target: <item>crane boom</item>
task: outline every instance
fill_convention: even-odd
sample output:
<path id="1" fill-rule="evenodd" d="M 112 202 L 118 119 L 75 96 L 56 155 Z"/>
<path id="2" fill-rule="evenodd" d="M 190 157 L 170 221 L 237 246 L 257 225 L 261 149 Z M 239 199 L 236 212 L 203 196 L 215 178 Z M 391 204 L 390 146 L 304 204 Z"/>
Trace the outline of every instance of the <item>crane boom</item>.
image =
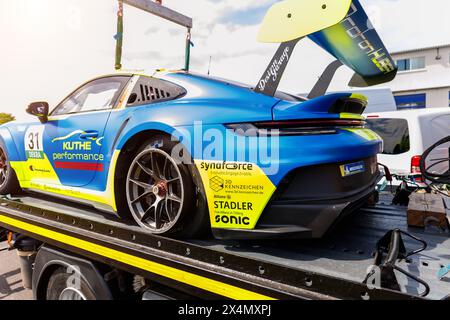
<path id="1" fill-rule="evenodd" d="M 193 28 L 193 19 L 164 6 L 156 3 L 152 0 L 123 0 L 124 3 L 137 8 L 165 19 L 180 25 L 189 29 Z"/>
<path id="2" fill-rule="evenodd" d="M 179 25 L 187 28 L 185 58 L 185 70 L 189 72 L 190 62 L 190 51 L 192 43 L 191 40 L 191 30 L 193 26 L 193 19 L 187 16 L 164 6 L 160 3 L 155 2 L 152 0 L 119 0 L 119 7 L 117 27 L 118 29 L 116 37 L 116 59 L 115 66 L 116 70 L 120 70 L 122 67 L 121 60 L 122 56 L 123 36 L 123 4 L 129 5 Z"/>

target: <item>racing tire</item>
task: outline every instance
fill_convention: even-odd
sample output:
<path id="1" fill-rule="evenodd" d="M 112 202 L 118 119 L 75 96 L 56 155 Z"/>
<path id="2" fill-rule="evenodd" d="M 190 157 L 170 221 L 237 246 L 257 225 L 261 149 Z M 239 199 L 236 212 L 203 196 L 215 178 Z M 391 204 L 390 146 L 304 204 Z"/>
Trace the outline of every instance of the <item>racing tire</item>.
<path id="1" fill-rule="evenodd" d="M 64 268 L 57 268 L 54 272 L 50 277 L 48 283 L 46 293 L 46 300 L 52 300 L 50 301 L 61 300 L 98 300 L 95 294 L 91 289 L 88 284 L 83 278 L 79 278 L 78 285 L 79 283 L 79 288 L 76 288 L 71 282 L 71 277 L 73 277 L 73 274 L 67 274 Z"/>
<path id="2" fill-rule="evenodd" d="M 163 135 L 157 135 L 148 140 L 135 154 L 128 171 L 125 190 L 128 209 L 135 222 L 147 232 L 158 235 L 163 235 L 178 238 L 198 238 L 206 235 L 211 231 L 206 198 L 201 180 L 192 158 L 180 144 Z"/>
<path id="3" fill-rule="evenodd" d="M 15 172 L 13 168 L 11 167 L 6 149 L 1 143 L 0 145 L 0 195 L 20 194 L 22 190 L 21 189 Z"/>

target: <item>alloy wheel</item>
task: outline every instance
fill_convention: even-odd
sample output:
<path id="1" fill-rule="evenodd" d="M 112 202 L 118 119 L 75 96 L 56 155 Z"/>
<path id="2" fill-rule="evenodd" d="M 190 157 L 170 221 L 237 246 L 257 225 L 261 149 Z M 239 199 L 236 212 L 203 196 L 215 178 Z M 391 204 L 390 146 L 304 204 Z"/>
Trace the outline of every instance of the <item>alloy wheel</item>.
<path id="1" fill-rule="evenodd" d="M 7 182 L 8 164 L 8 162 L 6 154 L 2 148 L 0 148 L 0 187 L 3 187 Z"/>
<path id="2" fill-rule="evenodd" d="M 182 176 L 178 167 L 174 160 L 164 151 L 157 149 L 147 149 L 138 155 L 133 162 L 128 173 L 126 188 L 128 205 L 134 218 L 139 225 L 156 234 L 161 234 L 167 232 L 176 224 L 180 217 L 183 207 L 184 193 Z"/>

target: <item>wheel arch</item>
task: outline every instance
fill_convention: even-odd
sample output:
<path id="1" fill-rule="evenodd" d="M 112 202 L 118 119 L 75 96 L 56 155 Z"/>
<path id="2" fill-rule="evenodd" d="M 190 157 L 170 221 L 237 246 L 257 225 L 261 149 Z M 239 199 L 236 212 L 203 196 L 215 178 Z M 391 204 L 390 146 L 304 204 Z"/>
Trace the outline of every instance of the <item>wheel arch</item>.
<path id="1" fill-rule="evenodd" d="M 135 154 L 145 141 L 157 135 L 163 135 L 167 137 L 171 137 L 171 134 L 166 131 L 158 129 L 145 129 L 145 130 L 134 132 L 134 134 L 127 134 L 126 139 L 122 139 L 120 143 L 118 143 L 118 148 L 120 151 L 117 161 L 114 174 L 114 181 L 115 199 L 116 207 L 122 209 L 119 217 L 127 219 L 131 218 L 131 212 L 129 212 L 128 204 L 124 202 L 126 200 L 120 195 L 124 192 L 124 179 L 126 179 L 129 168 L 128 166 L 132 161 Z"/>
<path id="2" fill-rule="evenodd" d="M 36 258 L 32 281 L 33 295 L 36 300 L 45 300 L 49 280 L 53 273 L 60 268 L 67 268 L 72 267 L 73 272 L 80 276 L 88 285 L 91 290 L 97 294 L 98 299 L 103 300 L 113 300 L 113 295 L 108 285 L 99 270 L 92 262 L 80 257 L 59 250 L 46 245 L 44 245 L 39 251 Z"/>
<path id="3" fill-rule="evenodd" d="M 5 150 L 8 154 L 9 159 L 13 161 L 17 161 L 20 158 L 17 146 L 11 133 L 9 129 L 8 129 L 4 127 L 0 129 L 0 144 L 4 146 Z"/>
<path id="4" fill-rule="evenodd" d="M 129 169 L 127 165 L 131 163 L 140 147 L 141 148 L 144 143 L 153 137 L 162 135 L 169 139 L 174 139 L 174 132 L 176 137 L 180 137 L 190 142 L 190 137 L 187 137 L 185 131 L 174 129 L 170 130 L 152 129 L 147 129 L 136 133 L 123 142 L 117 163 L 115 171 L 114 179 L 116 194 L 115 198 L 117 207 L 123 209 L 119 217 L 127 219 L 131 218 L 131 213 L 129 210 L 128 204 L 124 202 L 125 198 L 117 195 L 124 194 L 125 191 L 123 190 L 124 184 L 122 183 L 123 179 L 126 179 Z M 206 203 L 206 198 L 204 190 L 204 185 L 197 167 L 196 166 L 189 146 L 181 142 L 191 157 L 192 163 L 188 167 L 192 178 L 197 189 L 195 191 L 197 199 L 197 206 L 200 203 Z M 205 205 L 207 214 L 209 216 L 209 211 L 207 205 Z M 176 142 L 181 141 L 178 139 L 172 140 Z M 209 219 L 208 217 L 207 222 L 209 225 Z"/>
<path id="5" fill-rule="evenodd" d="M 122 178 L 126 175 L 122 167 L 127 164 L 129 160 L 133 157 L 134 153 L 141 147 L 143 142 L 155 136 L 159 135 L 163 135 L 167 137 L 171 137 L 171 134 L 166 131 L 155 129 L 146 129 L 133 134 L 119 144 L 120 148 L 120 152 L 116 167 L 115 174 L 116 181 Z"/>

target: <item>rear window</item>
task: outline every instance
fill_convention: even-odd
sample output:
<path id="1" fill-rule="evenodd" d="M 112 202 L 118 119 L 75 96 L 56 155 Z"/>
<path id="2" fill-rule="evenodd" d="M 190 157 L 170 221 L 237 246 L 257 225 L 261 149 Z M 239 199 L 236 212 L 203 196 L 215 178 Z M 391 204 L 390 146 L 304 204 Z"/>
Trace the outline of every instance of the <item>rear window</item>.
<path id="1" fill-rule="evenodd" d="M 383 154 L 392 155 L 396 155 L 404 153 L 410 151 L 410 138 L 408 124 L 407 120 L 403 119 L 368 119 L 366 127 L 374 131 L 381 136 L 384 142 L 384 149 Z"/>

